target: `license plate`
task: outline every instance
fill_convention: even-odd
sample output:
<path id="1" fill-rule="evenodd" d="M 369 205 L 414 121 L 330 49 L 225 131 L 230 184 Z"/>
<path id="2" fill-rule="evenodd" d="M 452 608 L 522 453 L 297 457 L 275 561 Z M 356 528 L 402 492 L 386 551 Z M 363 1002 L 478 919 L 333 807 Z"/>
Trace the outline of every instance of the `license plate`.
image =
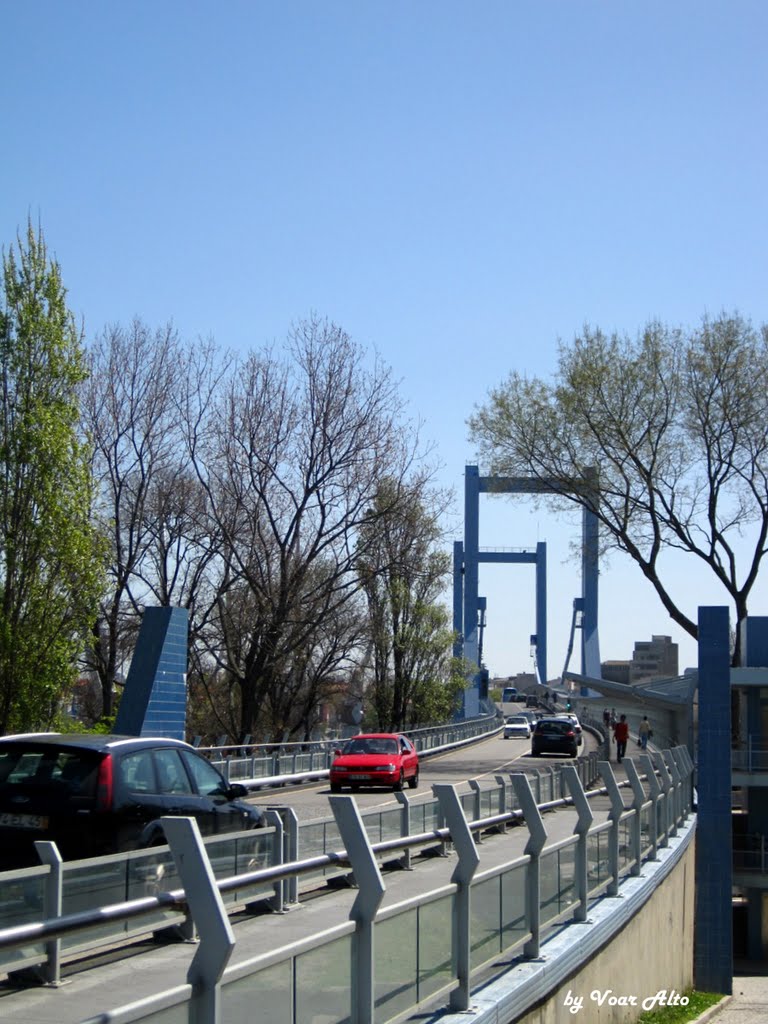
<path id="1" fill-rule="evenodd" d="M 43 830 L 48 827 L 48 818 L 44 816 L 24 814 L 2 813 L 0 816 L 0 827 L 13 827 L 18 828 Z"/>
<path id="2" fill-rule="evenodd" d="M 352 774 L 348 777 L 353 781 L 365 781 L 369 779 L 369 775 L 363 774 Z"/>

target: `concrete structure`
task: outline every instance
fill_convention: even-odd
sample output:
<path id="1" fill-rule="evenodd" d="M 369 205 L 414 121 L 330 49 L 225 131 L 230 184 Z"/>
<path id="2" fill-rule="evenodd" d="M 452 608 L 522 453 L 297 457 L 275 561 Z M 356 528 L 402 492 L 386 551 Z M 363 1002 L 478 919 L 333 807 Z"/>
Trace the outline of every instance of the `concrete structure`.
<path id="1" fill-rule="evenodd" d="M 736 923 L 737 954 L 764 962 L 768 956 L 768 806 L 768 617 L 748 617 L 742 628 L 742 666 L 730 670 L 730 695 L 733 712 L 732 736 L 733 742 L 732 769 L 730 798 L 733 809 L 734 883 L 734 911 Z"/>
<path id="2" fill-rule="evenodd" d="M 188 612 L 186 608 L 168 607 L 147 607 L 144 611 L 139 635 L 116 719 L 115 732 L 123 735 L 168 737 L 182 740 L 186 738 L 186 682 L 188 635 Z"/>

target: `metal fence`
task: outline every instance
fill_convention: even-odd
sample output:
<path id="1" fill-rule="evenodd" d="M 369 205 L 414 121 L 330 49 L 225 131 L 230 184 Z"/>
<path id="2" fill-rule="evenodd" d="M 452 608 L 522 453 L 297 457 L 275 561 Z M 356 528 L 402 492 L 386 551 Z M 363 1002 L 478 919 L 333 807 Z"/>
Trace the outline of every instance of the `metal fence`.
<path id="1" fill-rule="evenodd" d="M 586 921 L 589 903 L 603 894 L 616 895 L 623 877 L 639 874 L 642 861 L 653 860 L 691 810 L 693 764 L 685 747 L 637 758 L 624 761 L 632 800 L 627 807 L 609 762 L 594 765 L 604 785 L 589 794 L 575 765 L 564 765 L 558 773 L 512 774 L 491 787 L 461 797 L 453 785 L 435 785 L 435 807 L 425 804 L 414 820 L 438 825 L 415 833 L 412 805 L 402 793 L 399 822 L 361 817 L 352 796 L 330 797 L 336 827 L 311 840 L 286 815 L 275 831 L 284 851 L 295 847 L 296 856 L 288 862 L 217 881 L 207 867 L 215 852 L 203 844 L 191 819 L 163 819 L 183 887 L 91 913 L 55 915 L 0 931 L 0 951 L 52 950 L 53 946 L 111 918 L 127 930 L 143 916 L 175 914 L 194 922 L 201 940 L 186 984 L 152 996 L 118 1012 L 119 1020 L 174 1024 L 194 1019 L 199 1024 L 252 1019 L 253 1000 L 257 992 L 260 1018 L 273 1024 L 301 1024 L 322 997 L 327 1021 L 384 1024 L 429 1001 L 446 1000 L 455 1011 L 469 1008 L 472 977 L 500 954 L 537 958 L 543 936 L 565 921 Z M 252 893 L 272 888 L 276 900 L 295 898 L 299 880 L 312 872 L 352 870 L 358 889 L 349 920 L 241 964 L 226 967 L 234 940 L 226 918 L 226 901 L 248 902 Z M 378 864 L 394 856 L 409 857 L 412 851 L 450 842 L 458 857 L 450 884 L 380 911 L 384 889 Z M 490 829 L 502 829 L 524 820 L 529 833 L 524 855 L 481 872 L 478 839 Z M 576 809 L 577 823 L 572 836 L 550 843 L 541 811 L 567 805 Z M 595 825 L 589 801 L 598 792 L 610 800 L 608 819 Z M 304 848 L 313 842 L 329 851 L 312 855 Z M 372 841 L 371 833 L 389 837 Z"/>
<path id="2" fill-rule="evenodd" d="M 0 907 L 3 921 L 12 926 L 88 911 L 172 889 L 181 884 L 169 846 L 62 863 L 53 843 L 41 843 L 37 846 L 44 865 L 0 873 Z M 204 839 L 204 844 L 217 880 L 306 858 L 321 858 L 343 846 L 341 833 L 334 817 L 301 824 L 289 806 L 276 806 L 266 810 L 268 828 Z M 179 909 L 128 921 L 110 919 L 47 948 L 38 943 L 31 947 L 0 951 L 0 972 L 40 967 L 43 979 L 53 983 L 59 978 L 61 957 L 177 926 L 182 935 L 191 933 L 192 926 L 187 913 Z M 437 830 L 445 824 L 437 798 L 410 799 L 405 793 L 397 793 L 399 806 L 366 812 L 362 817 L 370 842 L 376 844 Z M 350 872 L 348 865 L 337 861 L 324 861 L 296 876 L 228 894 L 228 902 L 233 908 L 268 897 L 273 908 L 279 910 L 284 901 L 296 902 L 300 887 L 310 888 L 322 880 Z M 509 781 L 500 776 L 493 782 L 482 786 L 472 781 L 471 792 L 460 797 L 467 819 L 473 822 L 508 811 L 510 804 Z M 538 803 L 548 807 L 568 793 L 560 765 L 531 773 L 530 778 Z M 585 789 L 599 778 L 597 753 L 580 758 L 575 766 Z M 402 851 L 403 864 L 409 864 L 409 850 Z"/>
<path id="3" fill-rule="evenodd" d="M 253 787 L 272 784 L 277 781 L 287 781 L 326 777 L 336 750 L 344 743 L 344 739 L 300 743 L 220 745 L 209 747 L 198 747 L 226 777 L 231 782 L 239 782 Z M 498 714 L 408 731 L 408 735 L 422 758 L 499 733 L 503 726 L 503 720 Z"/>

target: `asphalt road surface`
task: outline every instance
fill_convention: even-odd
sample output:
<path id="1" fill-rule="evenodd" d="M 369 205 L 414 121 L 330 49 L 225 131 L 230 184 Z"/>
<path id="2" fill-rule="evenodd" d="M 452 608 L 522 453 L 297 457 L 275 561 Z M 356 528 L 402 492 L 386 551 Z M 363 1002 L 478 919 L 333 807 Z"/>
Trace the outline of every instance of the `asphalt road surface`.
<path id="1" fill-rule="evenodd" d="M 530 753 L 530 740 L 494 738 L 440 755 L 421 759 L 419 788 L 415 790 L 405 789 L 412 801 L 431 799 L 431 786 L 435 783 L 451 783 L 465 791 L 469 780 L 493 784 L 495 775 L 512 771 L 526 771 L 541 768 L 550 763 L 573 763 L 568 757 L 545 757 L 531 758 Z M 302 822 L 331 817 L 328 801 L 330 790 L 328 781 L 316 785 L 284 787 L 260 792 L 250 801 L 263 806 L 282 804 L 291 805 Z M 390 789 L 360 789 L 354 794 L 361 811 L 367 811 L 397 805 L 397 800 Z M 583 734 L 584 741 L 579 750 L 580 755 L 597 748 L 597 740 L 585 730 Z M 343 789 L 344 794 L 350 794 L 351 790 Z"/>

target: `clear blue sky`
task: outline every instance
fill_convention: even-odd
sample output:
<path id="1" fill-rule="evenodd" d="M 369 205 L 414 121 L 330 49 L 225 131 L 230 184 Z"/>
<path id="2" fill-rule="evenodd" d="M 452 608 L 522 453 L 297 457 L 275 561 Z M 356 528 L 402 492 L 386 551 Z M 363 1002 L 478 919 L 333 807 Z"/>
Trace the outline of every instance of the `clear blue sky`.
<path id="1" fill-rule="evenodd" d="M 171 319 L 191 345 L 201 335 L 241 350 L 283 338 L 293 322 L 313 312 L 329 317 L 388 361 L 445 465 L 443 480 L 462 496 L 464 464 L 475 461 L 464 421 L 511 368 L 546 377 L 554 369 L 558 339 L 569 340 L 585 321 L 634 333 L 650 317 L 691 325 L 705 313 L 736 309 L 760 323 L 766 315 L 768 6 L 763 0 L 457 2 L 453 0 L 313 2 L 53 2 L 0 0 L 0 35 L 3 39 L 0 183 L 0 241 L 6 248 L 29 215 L 39 222 L 62 267 L 71 305 L 91 337 L 106 324 L 138 315 L 153 326 Z M 558 521 L 508 500 L 486 501 L 481 512 L 481 545 L 527 547 L 546 539 L 550 571 L 550 676 L 561 670 L 579 576 L 567 549 L 579 536 L 578 522 Z M 601 651 L 604 658 L 629 658 L 634 640 L 666 633 L 681 642 L 681 663 L 691 664 L 696 654 L 633 568 L 613 558 L 601 573 Z M 532 568 L 481 569 L 481 590 L 489 600 L 486 660 L 494 674 L 530 669 L 528 637 L 534 630 Z M 679 601 L 693 614 L 697 603 L 725 603 L 686 563 L 674 568 Z"/>

